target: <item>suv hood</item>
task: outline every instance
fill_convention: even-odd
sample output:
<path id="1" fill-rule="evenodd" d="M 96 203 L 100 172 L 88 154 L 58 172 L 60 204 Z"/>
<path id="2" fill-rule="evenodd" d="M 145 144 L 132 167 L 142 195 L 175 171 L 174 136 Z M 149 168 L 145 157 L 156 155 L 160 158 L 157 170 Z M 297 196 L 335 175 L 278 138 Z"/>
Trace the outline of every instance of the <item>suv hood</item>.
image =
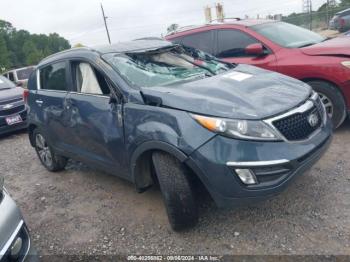
<path id="1" fill-rule="evenodd" d="M 6 101 L 18 98 L 21 98 L 23 93 L 23 89 L 20 87 L 16 87 L 12 88 L 0 89 L 0 102 Z"/>
<path id="2" fill-rule="evenodd" d="M 160 87 L 146 88 L 142 88 L 141 91 L 146 103 L 183 110 L 204 115 L 208 115 L 220 117 L 243 119 L 261 119 L 273 116 L 289 110 L 304 102 L 311 95 L 311 88 L 306 84 L 298 80 L 273 72 L 247 65 L 239 65 L 234 69 L 221 74 L 196 81 Z M 157 101 L 153 104 L 150 100 Z"/>
<path id="3" fill-rule="evenodd" d="M 346 56 L 350 56 L 350 37 L 348 36 L 340 36 L 314 45 L 299 49 L 304 53 L 304 54 L 313 56 L 322 55 Z"/>

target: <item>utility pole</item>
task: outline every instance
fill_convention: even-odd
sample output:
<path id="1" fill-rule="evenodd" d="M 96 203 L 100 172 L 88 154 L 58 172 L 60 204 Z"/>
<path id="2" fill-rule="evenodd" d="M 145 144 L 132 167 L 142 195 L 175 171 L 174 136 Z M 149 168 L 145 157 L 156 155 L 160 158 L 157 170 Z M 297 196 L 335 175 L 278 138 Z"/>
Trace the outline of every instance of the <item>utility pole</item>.
<path id="1" fill-rule="evenodd" d="M 109 32 L 107 24 L 107 18 L 109 17 L 105 16 L 105 15 L 102 3 L 101 4 L 101 8 L 104 22 L 107 35 L 108 39 L 110 45 L 111 43 L 111 41 Z"/>
<path id="2" fill-rule="evenodd" d="M 303 0 L 303 12 L 310 15 L 310 20 L 309 27 L 310 25 L 310 30 L 312 30 L 312 0 Z"/>

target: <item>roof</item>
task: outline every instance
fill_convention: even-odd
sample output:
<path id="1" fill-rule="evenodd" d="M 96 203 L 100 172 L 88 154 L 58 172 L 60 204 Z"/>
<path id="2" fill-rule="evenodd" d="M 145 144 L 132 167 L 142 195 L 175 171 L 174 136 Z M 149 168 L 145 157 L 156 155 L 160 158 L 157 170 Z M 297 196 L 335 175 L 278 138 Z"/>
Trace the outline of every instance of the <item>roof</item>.
<path id="1" fill-rule="evenodd" d="M 238 25 L 246 27 L 249 27 L 261 24 L 276 22 L 275 20 L 263 19 L 247 19 L 231 18 L 227 18 L 222 22 L 220 22 L 216 20 L 210 23 L 198 25 L 194 25 L 186 26 L 180 28 L 168 34 L 169 35 L 173 34 L 187 31 L 204 27 L 222 25 Z"/>
<path id="2" fill-rule="evenodd" d="M 93 53 L 101 55 L 109 53 L 122 53 L 142 51 L 153 50 L 169 46 L 169 47 L 175 45 L 168 41 L 162 40 L 143 39 L 137 40 L 117 43 L 109 45 L 103 45 L 92 47 L 86 47 L 72 48 L 49 56 L 43 59 L 39 64 L 40 65 L 52 62 L 56 60 L 61 59 L 72 57 L 78 53 L 82 55 L 86 55 L 88 53 Z"/>
<path id="3" fill-rule="evenodd" d="M 165 47 L 174 45 L 174 44 L 168 41 L 156 39 L 149 39 L 145 38 L 147 39 L 133 40 L 135 41 L 122 42 L 110 45 L 97 46 L 93 48 L 95 50 L 102 54 L 111 53 L 123 53 L 139 51 L 143 51 L 162 48 Z"/>

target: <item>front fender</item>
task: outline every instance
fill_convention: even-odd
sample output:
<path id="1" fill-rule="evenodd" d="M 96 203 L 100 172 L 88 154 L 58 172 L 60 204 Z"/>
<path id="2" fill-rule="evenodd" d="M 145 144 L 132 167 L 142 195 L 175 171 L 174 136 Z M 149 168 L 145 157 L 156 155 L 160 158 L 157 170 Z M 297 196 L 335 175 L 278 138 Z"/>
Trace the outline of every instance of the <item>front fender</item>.
<path id="1" fill-rule="evenodd" d="M 129 157 L 130 169 L 133 181 L 136 178 L 135 171 L 139 158 L 147 152 L 158 150 L 164 151 L 172 155 L 181 161 L 185 161 L 189 155 L 202 145 L 216 135 L 201 126 L 186 112 L 179 110 L 139 104 L 127 103 L 124 106 L 124 117 L 125 143 Z"/>

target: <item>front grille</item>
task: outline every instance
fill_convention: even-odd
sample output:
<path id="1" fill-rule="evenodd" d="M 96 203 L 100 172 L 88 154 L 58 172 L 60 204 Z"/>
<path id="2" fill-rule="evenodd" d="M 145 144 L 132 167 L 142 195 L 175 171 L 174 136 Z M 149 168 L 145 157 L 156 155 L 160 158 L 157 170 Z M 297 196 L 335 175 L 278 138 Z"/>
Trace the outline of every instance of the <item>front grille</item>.
<path id="1" fill-rule="evenodd" d="M 321 126 L 322 122 L 322 112 L 315 105 L 310 109 L 301 113 L 297 113 L 275 121 L 274 120 L 273 124 L 286 139 L 291 141 L 302 140 L 306 139 Z M 308 118 L 313 114 L 317 115 L 318 119 L 317 125 L 313 126 L 309 123 Z"/>
<path id="2" fill-rule="evenodd" d="M 0 116 L 7 116 L 18 113 L 24 110 L 25 109 L 25 105 L 19 105 L 21 106 L 17 106 L 9 109 L 1 110 L 0 111 Z"/>

